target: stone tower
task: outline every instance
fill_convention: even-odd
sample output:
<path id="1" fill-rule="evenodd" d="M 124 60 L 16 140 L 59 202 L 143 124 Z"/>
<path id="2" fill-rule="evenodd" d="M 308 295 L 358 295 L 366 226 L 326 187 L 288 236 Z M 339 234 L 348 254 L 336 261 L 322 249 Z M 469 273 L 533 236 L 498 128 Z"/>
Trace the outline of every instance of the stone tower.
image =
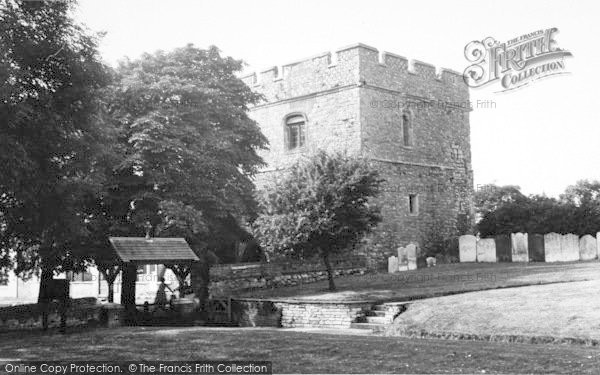
<path id="1" fill-rule="evenodd" d="M 362 44 L 358 44 L 242 77 L 252 89 L 264 95 L 265 101 L 251 108 L 251 117 L 257 121 L 270 143 L 270 150 L 261 154 L 268 165 L 256 178 L 257 188 L 263 187 L 298 158 L 320 149 L 361 155 L 370 159 L 386 180 L 379 202 L 382 209 L 383 222 L 361 251 L 367 255 L 373 266 L 382 267 L 387 256 L 395 254 L 397 247 L 416 241 L 426 252 L 434 239 L 455 237 L 472 222 L 473 177 L 471 163 L 468 89 L 460 73 L 444 69 L 438 71 L 434 66 L 418 61 L 409 61 L 403 57 Z"/>

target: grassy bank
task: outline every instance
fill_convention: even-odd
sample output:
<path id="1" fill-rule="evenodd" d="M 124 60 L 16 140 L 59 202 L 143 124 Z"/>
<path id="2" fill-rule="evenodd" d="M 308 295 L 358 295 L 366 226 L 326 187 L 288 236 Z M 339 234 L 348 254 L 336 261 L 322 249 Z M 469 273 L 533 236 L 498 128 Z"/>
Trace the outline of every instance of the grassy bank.
<path id="1" fill-rule="evenodd" d="M 484 290 L 507 287 L 600 279 L 600 261 L 563 263 L 469 263 L 442 265 L 437 267 L 397 273 L 395 274 L 379 273 L 341 277 L 336 278 L 337 292 L 328 292 L 327 281 L 273 289 L 262 289 L 240 292 L 235 295 L 239 297 L 274 298 L 292 298 L 297 299 L 339 301 L 382 300 L 396 301 L 419 297 L 431 297 L 468 291 Z"/>
<path id="2" fill-rule="evenodd" d="M 511 336 L 516 338 L 541 337 L 555 338 L 559 343 L 561 338 L 568 342 L 568 338 L 591 342 L 600 340 L 600 299 L 597 294 L 600 289 L 600 280 L 533 286 L 517 288 L 483 291 L 460 295 L 455 295 L 418 301 L 411 304 L 406 312 L 400 315 L 386 331 L 387 335 L 413 335 L 423 331 L 428 336 L 451 336 L 458 334 L 486 339 L 502 339 Z"/>

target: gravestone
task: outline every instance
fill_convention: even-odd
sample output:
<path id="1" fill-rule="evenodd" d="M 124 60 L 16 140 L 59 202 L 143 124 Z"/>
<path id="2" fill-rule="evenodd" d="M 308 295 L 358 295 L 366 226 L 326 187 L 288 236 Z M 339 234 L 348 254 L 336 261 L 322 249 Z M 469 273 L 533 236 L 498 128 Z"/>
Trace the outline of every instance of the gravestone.
<path id="1" fill-rule="evenodd" d="M 388 259 L 388 273 L 394 273 L 398 272 L 398 258 L 394 256 L 390 256 Z"/>
<path id="2" fill-rule="evenodd" d="M 495 241 L 492 237 L 487 239 L 480 239 L 477 243 L 477 262 L 497 262 L 496 253 L 496 248 Z"/>
<path id="3" fill-rule="evenodd" d="M 544 236 L 540 234 L 529 234 L 528 237 L 528 246 L 530 257 L 530 261 L 537 262 L 544 262 L 545 260 L 544 240 Z"/>
<path id="4" fill-rule="evenodd" d="M 498 235 L 494 237 L 495 240 L 497 260 L 500 262 L 512 262 L 511 247 L 511 239 L 509 235 L 503 235 Z"/>
<path id="5" fill-rule="evenodd" d="M 463 235 L 459 237 L 459 258 L 460 262 L 476 262 L 477 257 L 476 256 L 477 252 L 476 251 L 476 245 L 477 241 L 475 236 L 471 235 Z"/>
<path id="6" fill-rule="evenodd" d="M 574 234 L 564 234 L 561 239 L 561 252 L 562 258 L 561 256 L 562 261 L 566 262 L 577 261 L 579 260 L 579 237 Z"/>
<path id="7" fill-rule="evenodd" d="M 409 244 L 406 248 L 408 264 L 408 270 L 416 270 L 417 268 L 417 248 L 415 244 Z"/>
<path id="8" fill-rule="evenodd" d="M 408 264 L 407 249 L 404 247 L 399 247 L 398 250 L 398 257 L 399 271 L 406 271 L 410 268 L 408 268 Z"/>
<path id="9" fill-rule="evenodd" d="M 549 233 L 544 235 L 544 244 L 545 262 L 557 262 L 562 261 L 561 246 L 561 241 L 562 235 L 555 233 Z"/>
<path id="10" fill-rule="evenodd" d="M 579 243 L 579 248 L 580 260 L 591 260 L 597 258 L 597 245 L 596 238 L 588 234 L 580 238 Z"/>
<path id="11" fill-rule="evenodd" d="M 512 262 L 529 262 L 528 243 L 528 233 L 523 233 L 517 232 L 519 233 L 511 233 L 511 250 Z"/>

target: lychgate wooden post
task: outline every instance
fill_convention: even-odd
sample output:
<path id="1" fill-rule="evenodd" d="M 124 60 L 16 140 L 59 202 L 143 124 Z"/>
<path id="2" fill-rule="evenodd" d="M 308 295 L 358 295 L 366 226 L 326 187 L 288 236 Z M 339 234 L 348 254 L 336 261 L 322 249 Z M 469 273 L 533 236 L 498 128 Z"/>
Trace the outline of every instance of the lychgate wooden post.
<path id="1" fill-rule="evenodd" d="M 121 300 L 121 304 L 125 307 L 125 323 L 132 326 L 135 322 L 136 308 L 135 301 L 136 289 L 137 273 L 137 269 L 136 265 L 130 262 L 125 262 L 122 268 Z"/>

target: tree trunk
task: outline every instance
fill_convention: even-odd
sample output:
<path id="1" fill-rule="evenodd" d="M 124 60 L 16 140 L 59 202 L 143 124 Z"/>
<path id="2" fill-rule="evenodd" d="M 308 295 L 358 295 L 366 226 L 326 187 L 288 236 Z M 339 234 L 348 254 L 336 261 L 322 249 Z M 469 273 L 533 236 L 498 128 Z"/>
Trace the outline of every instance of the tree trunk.
<path id="1" fill-rule="evenodd" d="M 49 284 L 53 278 L 53 270 L 48 266 L 42 263 L 42 271 L 40 279 L 40 284 L 38 298 L 38 303 L 47 302 L 47 298 L 49 293 Z"/>
<path id="2" fill-rule="evenodd" d="M 44 331 L 48 329 L 49 302 L 49 294 L 50 290 L 49 285 L 53 277 L 53 272 L 51 268 L 42 262 L 42 272 L 40 278 L 40 284 L 38 296 L 38 302 L 41 306 L 42 314 L 42 325 Z"/>
<path id="3" fill-rule="evenodd" d="M 110 282 L 107 279 L 108 289 L 108 302 L 110 303 L 114 303 L 114 280 Z"/>
<path id="4" fill-rule="evenodd" d="M 333 273 L 331 265 L 329 259 L 329 255 L 330 254 L 326 253 L 323 255 L 323 259 L 327 272 L 328 276 L 329 288 L 330 291 L 336 291 L 336 288 L 333 277 Z"/>
<path id="5" fill-rule="evenodd" d="M 125 325 L 136 325 L 136 308 L 135 301 L 136 291 L 137 269 L 135 264 L 127 263 L 122 266 L 121 304 L 125 307 Z"/>
<path id="6" fill-rule="evenodd" d="M 99 269 L 107 283 L 108 289 L 108 294 L 107 298 L 109 303 L 114 303 L 114 283 L 120 271 L 120 266 L 99 266 Z"/>
<path id="7" fill-rule="evenodd" d="M 194 293 L 199 300 L 200 304 L 200 310 L 203 311 L 206 307 L 208 301 L 209 293 L 209 289 L 208 287 L 210 282 L 209 273 L 209 269 L 210 265 L 206 256 L 202 254 L 199 261 L 194 263 L 192 266 L 192 286 Z"/>

